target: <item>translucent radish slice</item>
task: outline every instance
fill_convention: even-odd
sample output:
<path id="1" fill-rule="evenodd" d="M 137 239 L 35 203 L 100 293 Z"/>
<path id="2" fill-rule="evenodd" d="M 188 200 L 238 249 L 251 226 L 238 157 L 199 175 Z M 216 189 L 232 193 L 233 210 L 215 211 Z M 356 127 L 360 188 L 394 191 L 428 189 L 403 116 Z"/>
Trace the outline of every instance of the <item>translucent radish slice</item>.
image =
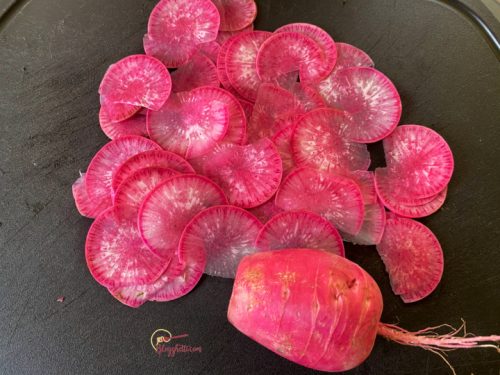
<path id="1" fill-rule="evenodd" d="M 113 139 L 123 136 L 129 135 L 148 136 L 146 125 L 146 114 L 141 111 L 129 118 L 119 122 L 111 122 L 107 112 L 105 108 L 101 107 L 99 114 L 99 122 L 102 130 L 108 138 Z"/>
<path id="2" fill-rule="evenodd" d="M 247 210 L 259 219 L 263 223 L 267 223 L 265 222 L 269 221 L 272 217 L 284 211 L 280 207 L 276 206 L 275 201 L 275 196 L 274 196 L 266 202 L 256 207 Z"/>
<path id="3" fill-rule="evenodd" d="M 143 240 L 154 253 L 165 258 L 172 258 L 176 253 L 179 239 L 186 224 L 200 211 L 210 206 L 226 204 L 227 200 L 222 190 L 211 181 L 204 177 L 196 175 L 181 175 L 170 179 L 160 184 L 145 197 L 138 216 L 138 224 Z"/>
<path id="4" fill-rule="evenodd" d="M 261 251 L 277 249 L 298 248 L 320 249 L 332 252 L 341 256 L 345 256 L 342 238 L 337 230 L 329 221 L 314 213 L 306 211 L 292 211 L 281 213 L 275 216 L 266 223 L 259 233 L 255 242 L 257 248 Z"/>
<path id="5" fill-rule="evenodd" d="M 277 148 L 281 158 L 283 167 L 283 177 L 287 176 L 295 166 L 292 155 L 291 142 L 292 135 L 293 131 L 293 126 L 290 126 L 284 129 L 283 129 L 276 134 L 272 139 Z"/>
<path id="6" fill-rule="evenodd" d="M 364 205 L 360 189 L 352 180 L 344 177 L 304 167 L 295 170 L 286 177 L 280 187 L 276 195 L 276 205 L 285 210 L 305 210 L 314 212 L 322 216 L 328 220 L 338 229 L 344 232 L 352 234 L 357 234 L 360 230 L 363 222 L 364 214 Z"/>
<path id="7" fill-rule="evenodd" d="M 301 115 L 306 113 L 314 109 L 327 106 L 319 93 L 314 89 L 301 83 L 296 82 L 286 88 L 290 92 L 294 95 L 295 103 L 295 118 L 297 118 Z"/>
<path id="8" fill-rule="evenodd" d="M 147 287 L 128 286 L 130 287 L 126 287 L 108 288 L 109 293 L 117 300 L 123 304 L 130 307 L 135 308 L 139 307 L 148 301 Z"/>
<path id="9" fill-rule="evenodd" d="M 122 59 L 109 67 L 104 76 L 99 88 L 99 93 L 111 102 L 140 106 L 154 110 L 159 110 L 169 97 L 171 90 L 171 79 L 168 70 L 161 61 L 153 57 L 145 55 L 132 55 Z"/>
<path id="10" fill-rule="evenodd" d="M 108 207 L 112 205 L 112 180 L 115 173 L 124 162 L 131 157 L 139 153 L 150 150 L 159 150 L 160 146 L 151 140 L 138 136 L 124 136 L 110 142 L 103 146 L 96 154 L 90 163 L 86 175 L 86 185 L 88 197 L 99 206 L 104 207 Z"/>
<path id="11" fill-rule="evenodd" d="M 220 23 L 220 18 L 218 10 L 210 0 L 193 0 L 189 1 L 179 0 L 161 0 L 155 7 L 151 13 L 148 24 L 148 35 L 144 41 L 144 46 L 147 54 L 151 53 L 157 57 L 165 63 L 167 67 L 177 67 L 185 64 L 197 49 L 197 45 L 215 40 L 216 38 Z"/>
<path id="12" fill-rule="evenodd" d="M 257 142 L 244 146 L 228 144 L 214 152 L 209 162 L 205 164 L 204 173 L 222 188 L 231 204 L 245 208 L 255 207 L 265 202 L 274 195 L 280 184 L 282 175 L 282 163 L 278 151 L 272 141 L 265 138 Z"/>
<path id="13" fill-rule="evenodd" d="M 106 121 L 114 123 L 120 122 L 126 120 L 130 118 L 140 111 L 141 108 L 142 107 L 128 104 L 116 103 L 112 102 L 104 97 L 100 95 L 101 109 L 106 117 Z"/>
<path id="14" fill-rule="evenodd" d="M 201 91 L 192 91 L 173 94 L 161 110 L 156 112 L 152 111 L 148 112 L 147 127 L 150 137 L 157 142 L 165 149 L 187 158 L 193 158 L 207 153 L 225 136 L 228 126 L 228 113 L 227 106 L 219 101 L 214 101 L 209 98 Z"/>
<path id="15" fill-rule="evenodd" d="M 219 87 L 220 83 L 218 78 L 216 65 L 206 56 L 200 53 L 196 53 L 187 64 L 181 66 L 174 71 L 171 76 L 172 78 L 172 91 L 174 92 L 189 91 L 195 88 L 203 86 L 208 86 Z"/>
<path id="16" fill-rule="evenodd" d="M 343 173 L 344 176 L 349 178 L 353 180 L 360 188 L 363 197 L 363 201 L 365 205 L 369 205 L 376 204 L 378 200 L 375 185 L 374 176 L 374 172 L 370 171 L 359 170 L 357 171 Z"/>
<path id="17" fill-rule="evenodd" d="M 308 37 L 315 41 L 322 50 L 322 69 L 327 73 L 323 73 L 323 78 L 327 76 L 333 69 L 336 64 L 337 58 L 337 50 L 335 42 L 327 32 L 319 27 L 308 23 L 292 23 L 281 27 L 276 30 L 275 33 L 290 32 L 299 33 Z"/>
<path id="18" fill-rule="evenodd" d="M 150 283 L 159 278 L 168 265 L 168 261 L 163 260 L 151 253 L 140 237 L 135 220 L 119 220 L 112 208 L 99 215 L 90 228 L 86 239 L 85 254 L 87 265 L 93 277 L 103 286 L 110 287 L 129 286 Z"/>
<path id="19" fill-rule="evenodd" d="M 217 60 L 219 52 L 221 47 L 220 44 L 215 41 L 211 41 L 211 42 L 200 44 L 198 47 L 199 52 L 203 54 L 209 58 L 214 64 L 217 64 Z"/>
<path id="20" fill-rule="evenodd" d="M 236 35 L 246 32 L 254 30 L 254 26 L 255 25 L 251 24 L 246 27 L 240 30 L 232 31 L 223 31 L 219 30 L 219 32 L 217 36 L 216 41 L 217 42 L 221 45 L 223 44 L 233 36 Z"/>
<path id="21" fill-rule="evenodd" d="M 329 67 L 325 64 L 323 51 L 319 45 L 312 39 L 300 33 L 294 32 L 283 32 L 274 34 L 263 43 L 258 53 L 256 62 L 258 75 L 263 82 L 273 82 L 277 83 L 290 73 L 298 71 L 301 82 L 312 82 L 319 81 L 327 76 L 330 72 Z"/>
<path id="22" fill-rule="evenodd" d="M 141 204 L 146 195 L 155 188 L 158 184 L 167 179 L 175 176 L 180 173 L 172 169 L 153 167 L 147 167 L 137 171 L 130 176 L 122 183 L 119 186 L 114 197 L 115 212 L 122 218 L 136 219 Z"/>
<path id="23" fill-rule="evenodd" d="M 384 231 L 386 219 L 386 212 L 384 206 L 379 202 L 373 204 L 365 205 L 365 214 L 363 224 L 360 231 L 357 235 L 343 234 L 344 240 L 359 245 L 376 245 L 380 243 Z"/>
<path id="24" fill-rule="evenodd" d="M 320 108 L 307 113 L 295 123 L 295 128 L 292 137 L 292 151 L 295 162 L 299 166 L 307 166 L 318 169 L 331 172 L 340 172 L 360 170 L 367 170 L 370 164 L 370 155 L 366 145 L 349 141 L 345 136 L 345 130 L 348 125 L 348 120 L 344 112 L 330 108 Z"/>
<path id="25" fill-rule="evenodd" d="M 217 64 L 216 62 L 218 76 L 219 80 L 224 88 L 234 95 L 238 95 L 236 91 L 232 86 L 227 75 L 226 68 L 226 61 L 227 51 L 229 46 L 232 42 L 235 39 L 231 37 L 226 41 L 222 44 L 217 57 Z"/>
<path id="26" fill-rule="evenodd" d="M 238 98 L 238 100 L 242 107 L 244 111 L 247 121 L 248 124 L 250 120 L 253 112 L 254 107 L 254 103 L 252 103 L 244 99 Z"/>
<path id="27" fill-rule="evenodd" d="M 256 252 L 255 240 L 262 226 L 261 222 L 246 210 L 233 206 L 215 206 L 202 211 L 189 222 L 184 230 L 179 243 L 179 250 L 180 254 L 191 251 L 193 247 L 198 248 L 197 252 L 203 252 L 207 254 L 207 265 L 205 271 L 208 275 L 234 279 L 240 260 L 245 256 Z"/>
<path id="28" fill-rule="evenodd" d="M 439 242 L 431 230 L 422 224 L 411 219 L 391 217 L 387 219 L 384 234 L 381 241 L 377 246 L 377 250 L 381 257 L 388 273 L 393 291 L 403 299 L 405 303 L 415 302 L 424 298 L 434 291 L 442 277 L 443 269 L 443 254 Z"/>
<path id="29" fill-rule="evenodd" d="M 342 43 L 336 42 L 337 52 L 337 59 L 336 64 L 334 70 L 338 71 L 345 68 L 354 67 L 374 67 L 374 63 L 370 56 L 360 49 L 352 45 L 346 43 Z"/>
<path id="30" fill-rule="evenodd" d="M 220 30 L 225 31 L 237 31 L 249 26 L 255 20 L 257 13 L 257 7 L 254 0 L 212 0 L 219 12 L 220 16 Z"/>
<path id="31" fill-rule="evenodd" d="M 253 102 L 256 98 L 257 92 L 261 82 L 256 69 L 256 59 L 260 46 L 273 34 L 265 31 L 254 31 L 240 34 L 230 39 L 226 52 L 225 61 L 226 74 L 231 85 L 238 93 L 242 97 Z"/>
<path id="32" fill-rule="evenodd" d="M 79 213 L 83 216 L 90 218 L 96 218 L 100 212 L 104 211 L 108 206 L 107 202 L 102 200 L 93 200 L 89 199 L 87 192 L 85 180 L 85 173 L 82 173 L 78 179 L 73 183 L 72 188 L 72 192 L 76 207 Z"/>

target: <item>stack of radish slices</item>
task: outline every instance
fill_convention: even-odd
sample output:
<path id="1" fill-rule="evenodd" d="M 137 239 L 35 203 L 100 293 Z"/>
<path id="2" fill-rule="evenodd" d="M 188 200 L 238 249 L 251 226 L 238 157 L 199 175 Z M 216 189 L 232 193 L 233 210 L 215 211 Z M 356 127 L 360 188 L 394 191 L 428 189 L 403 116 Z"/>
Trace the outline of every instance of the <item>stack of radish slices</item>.
<path id="1" fill-rule="evenodd" d="M 195 287 L 203 274 L 231 278 L 244 255 L 269 249 L 298 248 L 324 249 L 344 257 L 343 241 L 364 245 L 376 245 L 389 274 L 393 290 L 406 302 L 414 302 L 433 292 L 443 273 L 443 254 L 438 240 L 428 228 L 413 219 L 433 214 L 443 205 L 453 169 L 453 154 L 444 139 L 432 129 L 418 125 L 399 125 L 402 104 L 394 84 L 377 69 L 368 55 L 352 45 L 334 42 L 329 34 L 317 26 L 301 23 L 285 25 L 274 32 L 252 30 L 257 8 L 253 0 L 161 0 L 152 11 L 144 41 L 145 54 L 128 56 L 109 67 L 99 87 L 101 103 L 99 118 L 103 132 L 111 139 L 94 157 L 86 170 L 73 185 L 73 195 L 80 214 L 95 219 L 86 238 L 86 260 L 92 276 L 122 303 L 136 308 L 147 301 L 169 301 L 185 295 Z M 367 144 L 383 140 L 386 167 L 368 171 L 371 162 Z"/>

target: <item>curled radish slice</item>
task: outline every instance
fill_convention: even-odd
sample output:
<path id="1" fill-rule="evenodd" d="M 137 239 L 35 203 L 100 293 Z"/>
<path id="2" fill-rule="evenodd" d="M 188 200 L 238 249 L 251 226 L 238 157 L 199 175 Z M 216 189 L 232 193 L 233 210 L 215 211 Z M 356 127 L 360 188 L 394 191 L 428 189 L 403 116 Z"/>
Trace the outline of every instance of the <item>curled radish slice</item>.
<path id="1" fill-rule="evenodd" d="M 142 107 L 134 105 L 119 103 L 112 102 L 103 96 L 100 96 L 101 109 L 99 116 L 101 116 L 102 111 L 105 122 L 116 123 L 121 122 L 130 118 L 140 111 Z"/>
<path id="2" fill-rule="evenodd" d="M 79 213 L 83 216 L 90 218 L 95 218 L 103 211 L 108 207 L 107 201 L 103 200 L 92 200 L 88 197 L 85 178 L 86 174 L 82 173 L 78 179 L 73 183 L 72 188 L 72 192 L 76 207 Z"/>
<path id="3" fill-rule="evenodd" d="M 207 86 L 219 87 L 220 83 L 218 78 L 216 65 L 210 60 L 210 58 L 200 53 L 196 53 L 188 63 L 179 67 L 171 74 L 172 84 L 172 91 L 174 92 L 189 91 L 198 87 Z"/>
<path id="4" fill-rule="evenodd" d="M 376 203 L 365 205 L 365 215 L 361 229 L 356 235 L 344 234 L 343 235 L 344 240 L 359 245 L 376 245 L 380 243 L 385 228 L 386 216 L 386 212 L 384 206 L 379 202 Z"/>
<path id="5" fill-rule="evenodd" d="M 102 130 L 108 138 L 113 139 L 123 136 L 130 135 L 135 135 L 147 137 L 148 135 L 146 125 L 146 113 L 141 111 L 133 115 L 129 118 L 119 122 L 111 122 L 111 121 L 105 108 L 101 107 L 99 114 L 99 122 Z"/>
<path id="6" fill-rule="evenodd" d="M 257 7 L 254 0 L 212 0 L 219 12 L 220 16 L 220 30 L 225 31 L 238 31 L 252 24 L 257 14 Z"/>

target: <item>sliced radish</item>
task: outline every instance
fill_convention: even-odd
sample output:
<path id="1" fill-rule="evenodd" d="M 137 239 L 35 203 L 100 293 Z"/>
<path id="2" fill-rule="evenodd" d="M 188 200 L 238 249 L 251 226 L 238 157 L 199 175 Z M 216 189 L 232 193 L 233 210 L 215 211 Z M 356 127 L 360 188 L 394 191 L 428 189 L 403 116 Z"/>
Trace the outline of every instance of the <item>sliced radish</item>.
<path id="1" fill-rule="evenodd" d="M 314 109 L 327 106 L 326 105 L 323 99 L 315 89 L 308 86 L 302 83 L 294 82 L 289 87 L 285 88 L 294 95 L 295 103 L 295 118 L 297 118 L 301 115 L 306 113 Z"/>
<path id="2" fill-rule="evenodd" d="M 364 245 L 376 245 L 380 243 L 384 231 L 386 219 L 386 212 L 384 206 L 379 202 L 377 203 L 365 205 L 365 212 L 363 224 L 359 233 L 355 235 L 343 234 L 344 240 L 355 244 Z"/>
<path id="3" fill-rule="evenodd" d="M 231 204 L 245 208 L 255 207 L 265 202 L 273 196 L 278 188 L 282 178 L 282 163 L 278 151 L 273 143 L 268 139 L 264 138 L 258 142 L 244 146 L 240 146 L 231 144 L 225 145 L 212 154 L 211 159 L 205 165 L 204 171 L 205 175 L 221 186 Z"/>
<path id="4" fill-rule="evenodd" d="M 254 26 L 255 25 L 251 24 L 246 27 L 240 30 L 232 31 L 223 31 L 219 30 L 216 40 L 220 45 L 222 45 L 229 39 L 235 35 L 254 30 Z"/>
<path id="5" fill-rule="evenodd" d="M 102 130 L 108 138 L 113 139 L 123 136 L 130 135 L 137 135 L 147 137 L 148 135 L 146 125 L 146 113 L 141 111 L 135 114 L 131 117 L 122 121 L 118 122 L 111 122 L 109 115 L 105 108 L 101 107 L 99 114 L 99 122 Z"/>
<path id="6" fill-rule="evenodd" d="M 112 288 L 108 288 L 109 293 L 117 300 L 123 304 L 130 307 L 135 308 L 139 307 L 148 301 L 148 293 L 147 293 L 150 288 L 153 289 L 150 284 L 146 284 L 147 286 L 142 287 L 136 286 L 120 287 Z"/>
<path id="7" fill-rule="evenodd" d="M 227 51 L 229 46 L 236 37 L 231 37 L 222 44 L 217 57 L 217 62 L 216 62 L 218 78 L 222 86 L 228 91 L 235 96 L 239 97 L 238 93 L 231 84 L 227 75 L 226 66 L 226 61 Z"/>
<path id="8" fill-rule="evenodd" d="M 295 166 L 292 155 L 291 142 L 292 135 L 293 131 L 293 126 L 289 126 L 276 133 L 272 140 L 276 146 L 279 152 L 282 161 L 283 169 L 283 177 L 287 176 Z"/>
<path id="9" fill-rule="evenodd" d="M 159 110 L 169 97 L 171 90 L 171 79 L 168 70 L 161 61 L 153 57 L 145 55 L 131 55 L 117 62 L 109 67 L 104 76 L 99 87 L 99 93 L 111 102 L 140 106 L 154 110 Z"/>
<path id="10" fill-rule="evenodd" d="M 198 47 L 199 52 L 203 54 L 209 58 L 216 66 L 217 62 L 217 58 L 221 47 L 219 43 L 215 41 L 211 41 L 211 42 L 204 43 L 199 45 Z"/>
<path id="11" fill-rule="evenodd" d="M 86 173 L 81 173 L 80 177 L 73 183 L 72 188 L 72 192 L 76 207 L 79 213 L 83 216 L 90 218 L 95 218 L 103 211 L 108 207 L 107 201 L 103 200 L 92 200 L 88 197 L 85 179 Z"/>
<path id="12" fill-rule="evenodd" d="M 208 275 L 229 278 L 234 278 L 238 264 L 243 257 L 256 252 L 255 240 L 262 226 L 261 222 L 246 210 L 233 206 L 215 206 L 202 211 L 187 224 L 182 234 L 179 244 L 179 253 L 182 254 L 186 252 L 193 251 L 193 247 L 207 254 L 207 265 L 205 271 Z"/>
<path id="13" fill-rule="evenodd" d="M 363 197 L 363 201 L 365 205 L 371 205 L 377 203 L 377 194 L 375 186 L 374 176 L 374 172 L 370 171 L 360 170 L 355 171 L 351 171 L 341 174 L 351 179 L 359 186 Z"/>
<path id="14" fill-rule="evenodd" d="M 395 294 L 399 295 L 405 303 L 415 302 L 424 298 L 434 291 L 442 277 L 443 269 L 443 254 L 439 242 L 431 230 L 424 225 L 413 220 L 391 216 L 387 219 L 384 234 L 381 241 L 377 246 L 377 250 L 381 257 L 389 274 L 391 285 Z"/>
<path id="15" fill-rule="evenodd" d="M 210 58 L 200 53 L 197 53 L 192 57 L 188 63 L 179 67 L 171 74 L 172 82 L 172 91 L 174 92 L 189 91 L 195 88 L 203 86 L 208 86 L 219 87 L 220 83 L 218 78 L 216 65 L 210 60 Z"/>
<path id="16" fill-rule="evenodd" d="M 168 265 L 168 261 L 163 260 L 153 254 L 143 242 L 139 234 L 135 220 L 119 220 L 114 211 L 111 207 L 99 215 L 90 228 L 86 239 L 85 254 L 87 265 L 93 277 L 102 285 L 108 287 L 113 287 L 127 286 L 150 283 L 159 278 Z"/>
<path id="17" fill-rule="evenodd" d="M 364 212 L 364 207 L 361 192 L 358 186 L 350 179 L 340 176 L 304 167 L 295 170 L 288 175 L 281 185 L 276 195 L 276 205 L 285 210 L 305 210 L 314 212 L 322 216 L 331 222 L 339 230 L 352 234 L 357 234 L 360 230 L 363 222 Z"/>
<path id="18" fill-rule="evenodd" d="M 220 30 L 225 31 L 238 31 L 252 24 L 257 14 L 257 7 L 254 0 L 212 0 L 219 12 L 220 16 Z"/>
<path id="19" fill-rule="evenodd" d="M 275 195 L 267 201 L 259 206 L 248 209 L 249 212 L 259 219 L 263 223 L 267 223 L 265 222 L 269 221 L 272 217 L 284 211 L 280 207 L 276 206 L 275 201 Z"/>
<path id="20" fill-rule="evenodd" d="M 138 224 L 143 240 L 154 253 L 165 258 L 171 258 L 175 255 L 181 233 L 187 223 L 200 211 L 210 206 L 226 204 L 227 200 L 222 190 L 211 181 L 204 177 L 196 175 L 181 175 L 167 180 L 159 185 L 147 195 L 143 202 L 138 215 Z"/>
<path id="21" fill-rule="evenodd" d="M 101 110 L 104 114 L 106 122 L 118 123 L 130 118 L 140 111 L 142 107 L 128 104 L 115 103 L 100 95 Z"/>
<path id="22" fill-rule="evenodd" d="M 238 98 L 238 100 L 242 107 L 244 111 L 247 120 L 247 124 L 250 120 L 253 112 L 254 107 L 254 103 L 253 103 L 241 98 Z"/>
<path id="23" fill-rule="evenodd" d="M 307 166 L 330 172 L 334 171 L 339 172 L 361 170 L 367 170 L 370 164 L 370 155 L 366 145 L 349 141 L 345 136 L 345 130 L 348 125 L 348 120 L 344 112 L 330 108 L 320 108 L 309 112 L 303 116 L 296 122 L 291 144 L 293 156 L 295 161 L 298 166 Z"/>
<path id="24" fill-rule="evenodd" d="M 276 215 L 266 223 L 259 233 L 255 242 L 258 249 L 262 251 L 276 249 L 298 248 L 319 249 L 330 251 L 340 256 L 344 256 L 344 248 L 341 236 L 337 230 L 329 221 L 314 213 L 306 211 L 291 211 L 281 213 Z"/>
<path id="25" fill-rule="evenodd" d="M 335 72 L 345 68 L 354 67 L 374 67 L 374 63 L 370 56 L 360 49 L 352 45 L 346 43 L 342 43 L 336 42 L 337 52 L 337 57 L 336 64 L 334 70 Z"/>

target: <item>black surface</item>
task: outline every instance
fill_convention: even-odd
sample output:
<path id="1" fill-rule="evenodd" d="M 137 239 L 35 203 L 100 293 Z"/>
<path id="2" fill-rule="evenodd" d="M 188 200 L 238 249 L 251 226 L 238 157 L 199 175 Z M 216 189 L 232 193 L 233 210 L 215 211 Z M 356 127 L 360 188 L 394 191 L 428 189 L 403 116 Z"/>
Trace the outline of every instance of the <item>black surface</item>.
<path id="1" fill-rule="evenodd" d="M 0 25 L 0 284 L 0 374 L 44 373 L 109 374 L 167 373 L 174 374 L 310 374 L 314 372 L 288 362 L 244 337 L 226 322 L 225 312 L 231 289 L 231 281 L 205 277 L 192 294 L 171 303 L 148 303 L 136 311 L 121 305 L 91 278 L 84 261 L 83 246 L 90 220 L 79 217 L 72 203 L 71 184 L 106 139 L 97 123 L 98 104 L 97 86 L 107 66 L 124 55 L 141 52 L 141 41 L 153 1 L 121 0 L 40 0 L 22 3 Z M 290 21 L 314 22 L 328 30 L 337 40 L 352 43 L 366 50 L 397 86 L 403 99 L 403 123 L 422 123 L 439 131 L 449 142 L 456 157 L 456 169 L 443 210 L 422 221 L 434 231 L 444 247 L 446 265 L 443 280 L 434 294 L 420 303 L 405 305 L 392 294 L 381 262 L 372 248 L 348 249 L 348 256 L 363 265 L 377 280 L 383 292 L 385 304 L 383 319 L 413 330 L 446 322 L 457 325 L 463 317 L 472 333 L 483 334 L 500 333 L 499 310 L 500 175 L 498 146 L 500 139 L 500 65 L 477 28 L 464 17 L 437 2 L 406 0 L 299 0 L 261 0 L 257 27 L 270 30 Z M 434 354 L 377 339 L 372 356 L 351 374 L 450 374 L 444 363 Z M 495 351 L 477 350 L 449 353 L 449 359 L 460 374 L 498 374 L 500 363 Z M 157 358 L 148 342 L 152 331 L 164 327 L 176 334 L 189 333 L 183 344 L 203 347 L 203 353 Z M 55 302 L 58 296 L 66 296 L 65 303 Z"/>

